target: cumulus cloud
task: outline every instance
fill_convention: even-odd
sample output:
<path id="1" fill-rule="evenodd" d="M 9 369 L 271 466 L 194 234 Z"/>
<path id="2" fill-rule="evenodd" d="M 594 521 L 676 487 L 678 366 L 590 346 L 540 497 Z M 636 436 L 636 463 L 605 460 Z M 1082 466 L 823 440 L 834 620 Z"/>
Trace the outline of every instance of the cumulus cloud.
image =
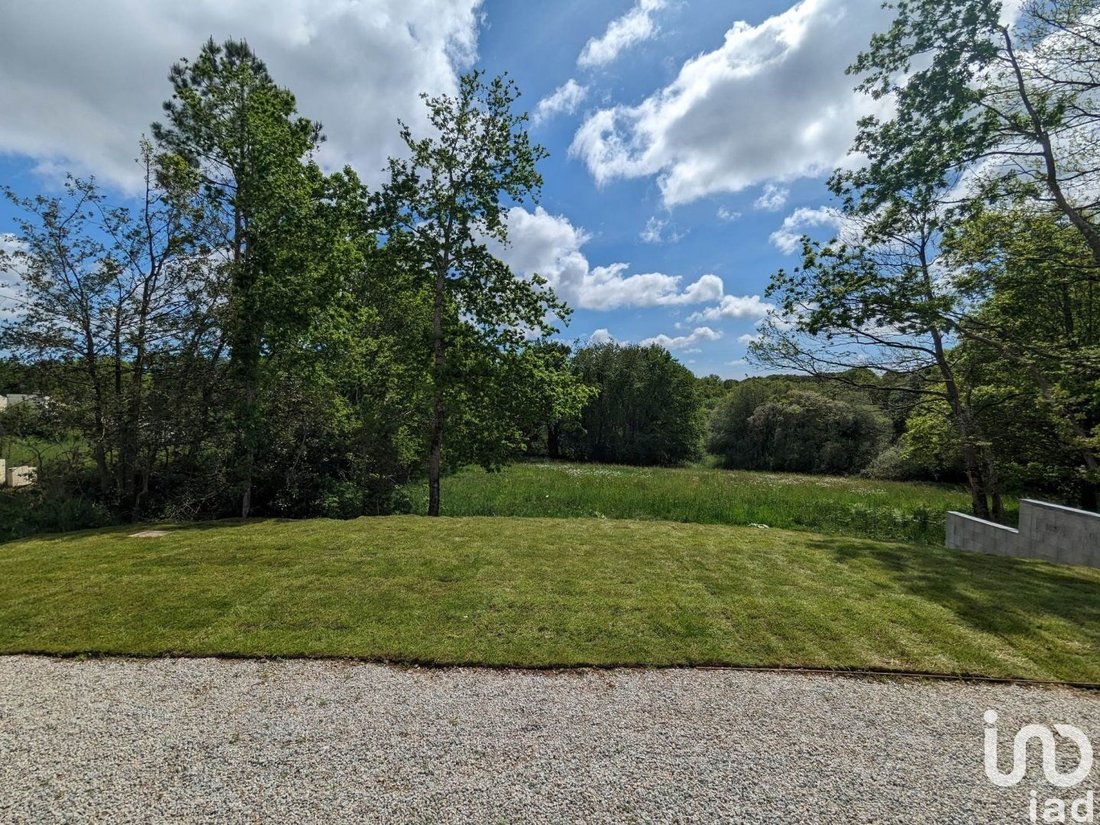
<path id="1" fill-rule="evenodd" d="M 754 207 L 759 210 L 772 211 L 780 209 L 786 202 L 789 195 L 789 189 L 769 183 L 764 186 L 762 193 L 754 202 Z"/>
<path id="2" fill-rule="evenodd" d="M 737 338 L 738 343 L 739 343 L 746 347 L 761 339 L 761 334 L 743 334 Z"/>
<path id="3" fill-rule="evenodd" d="M 759 295 L 745 296 L 726 295 L 716 306 L 694 313 L 688 317 L 687 322 L 692 323 L 702 321 L 716 321 L 724 319 L 759 319 L 765 317 L 773 310 L 774 306 L 762 300 Z"/>
<path id="4" fill-rule="evenodd" d="M 814 227 L 829 227 L 838 232 L 845 226 L 843 216 L 833 207 L 819 207 L 817 208 L 799 208 L 785 218 L 780 228 L 770 234 L 769 239 L 776 248 L 787 254 L 794 254 L 800 247 L 801 237 Z"/>
<path id="5" fill-rule="evenodd" d="M 738 220 L 742 217 L 742 212 L 731 210 L 725 207 L 720 207 L 717 212 L 717 217 L 721 220 L 727 222 L 734 222 Z"/>
<path id="6" fill-rule="evenodd" d="M 573 114 L 586 97 L 588 91 L 587 87 L 579 84 L 572 78 L 549 95 L 541 99 L 536 106 L 532 115 L 532 122 L 537 125 L 561 114 Z"/>
<path id="7" fill-rule="evenodd" d="M 278 82 L 295 92 L 302 114 L 323 122 L 328 139 L 317 157 L 329 167 L 351 162 L 370 183 L 379 181 L 386 157 L 402 150 L 396 121 L 400 117 L 416 130 L 427 124 L 418 94 L 454 91 L 457 73 L 475 60 L 480 0 L 369 0 L 333 3 L 328 0 L 286 0 L 274 6 L 259 0 L 193 0 L 183 4 L 169 0 L 63 0 L 57 3 L 7 3 L 0 38 L 0 111 L 0 151 L 24 154 L 39 160 L 42 170 L 71 168 L 126 187 L 137 185 L 138 171 L 134 162 L 139 137 L 161 113 L 160 103 L 171 94 L 167 76 L 170 65 L 181 57 L 193 58 L 206 38 L 246 37 Z"/>
<path id="8" fill-rule="evenodd" d="M 879 111 L 882 105 L 852 91 L 853 79 L 843 72 L 848 64 L 867 43 L 872 33 L 883 29 L 889 22 L 889 12 L 879 8 L 878 0 L 805 0 L 755 26 L 738 21 L 726 33 L 723 46 L 686 61 L 675 80 L 636 106 L 618 105 L 596 111 L 577 129 L 570 152 L 583 161 L 599 185 L 615 179 L 656 176 L 666 205 L 683 204 L 711 194 L 738 191 L 764 181 L 787 181 L 830 171 L 845 159 L 859 116 Z"/>
<path id="9" fill-rule="evenodd" d="M 538 274 L 547 279 L 558 295 L 572 306 L 583 309 L 606 310 L 624 307 L 676 306 L 718 301 L 724 294 L 723 282 L 717 275 L 705 274 L 686 286 L 682 285 L 682 277 L 659 273 L 628 274 L 629 263 L 620 262 L 592 267 L 581 248 L 589 239 L 588 234 L 561 215 L 552 215 L 540 206 L 533 212 L 519 206 L 511 208 L 508 215 L 509 245 L 503 248 L 490 243 L 492 250 L 515 271 L 525 275 Z"/>
<path id="10" fill-rule="evenodd" d="M 655 344 L 669 350 L 687 350 L 692 348 L 698 343 L 718 340 L 722 338 L 722 333 L 707 327 L 700 327 L 693 330 L 689 335 L 673 337 L 663 334 L 642 340 L 640 345 L 647 346 Z"/>
<path id="11" fill-rule="evenodd" d="M 584 68 L 603 66 L 614 61 L 623 51 L 636 44 L 652 38 L 657 34 L 657 26 L 653 19 L 653 14 L 667 6 L 667 0 L 638 0 L 627 13 L 611 22 L 603 34 L 598 38 L 592 38 L 586 44 L 578 58 L 578 65 Z"/>
<path id="12" fill-rule="evenodd" d="M 594 331 L 588 338 L 588 343 L 592 345 L 598 345 L 612 343 L 616 341 L 607 328 L 601 328 Z"/>

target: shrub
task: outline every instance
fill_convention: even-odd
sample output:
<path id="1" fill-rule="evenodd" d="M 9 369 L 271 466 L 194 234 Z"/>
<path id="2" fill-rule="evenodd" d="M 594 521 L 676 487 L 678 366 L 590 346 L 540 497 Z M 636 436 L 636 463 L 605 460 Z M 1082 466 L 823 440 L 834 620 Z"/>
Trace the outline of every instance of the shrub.
<path id="1" fill-rule="evenodd" d="M 868 465 L 888 441 L 891 430 L 890 422 L 864 399 L 856 398 L 835 399 L 807 389 L 790 389 L 779 396 L 771 385 L 765 387 L 733 394 L 713 418 L 709 445 L 727 468 L 838 474 L 858 472 Z"/>

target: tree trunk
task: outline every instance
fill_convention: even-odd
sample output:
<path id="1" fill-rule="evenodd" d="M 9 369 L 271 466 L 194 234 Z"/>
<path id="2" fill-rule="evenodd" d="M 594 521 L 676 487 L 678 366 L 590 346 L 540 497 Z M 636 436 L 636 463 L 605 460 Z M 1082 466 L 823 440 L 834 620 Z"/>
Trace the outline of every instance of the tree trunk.
<path id="1" fill-rule="evenodd" d="M 964 408 L 962 397 L 956 380 L 954 371 L 948 359 L 939 330 L 931 328 L 930 332 L 933 340 L 936 362 L 944 382 L 946 400 L 951 411 L 952 421 L 960 437 L 962 455 L 971 501 L 972 514 L 979 518 L 990 519 L 990 510 L 986 493 L 987 488 L 973 434 L 973 428 L 968 410 Z"/>
<path id="2" fill-rule="evenodd" d="M 230 356 L 236 368 L 243 396 L 243 411 L 238 423 L 243 441 L 241 453 L 241 519 L 247 519 L 251 512 L 256 433 L 255 410 L 261 341 L 258 332 L 258 314 L 253 304 L 254 277 L 248 269 L 253 263 L 251 244 L 246 246 L 247 221 L 238 201 L 233 206 L 234 228 L 233 275 L 237 314 Z M 237 198 L 243 197 L 238 189 Z"/>
<path id="3" fill-rule="evenodd" d="M 982 478 L 977 458 L 977 452 L 973 444 L 964 434 L 962 451 L 968 487 L 971 497 L 971 503 L 972 514 L 979 518 L 990 519 L 990 510 L 985 491 L 985 485 Z"/>
<path id="4" fill-rule="evenodd" d="M 1086 479 L 1081 486 L 1079 494 L 1079 508 L 1085 510 L 1095 512 L 1100 511 L 1100 489 L 1096 483 Z"/>
<path id="5" fill-rule="evenodd" d="M 558 424 L 549 424 L 547 432 L 547 450 L 548 458 L 553 459 L 558 459 L 561 457 L 560 448 L 560 432 Z"/>
<path id="6" fill-rule="evenodd" d="M 443 318 L 446 281 L 444 272 L 437 272 L 434 289 L 432 328 L 433 350 L 433 410 L 430 436 L 429 455 L 429 495 L 428 516 L 440 516 L 441 498 L 440 482 L 442 463 L 442 452 L 446 410 L 443 395 L 443 372 L 445 364 L 445 350 L 443 334 Z"/>
<path id="7" fill-rule="evenodd" d="M 252 485 L 255 456 L 255 432 L 254 413 L 256 392 L 254 374 L 249 379 L 245 392 L 245 410 L 244 431 L 245 445 L 242 473 L 241 519 L 247 519 L 251 511 Z"/>

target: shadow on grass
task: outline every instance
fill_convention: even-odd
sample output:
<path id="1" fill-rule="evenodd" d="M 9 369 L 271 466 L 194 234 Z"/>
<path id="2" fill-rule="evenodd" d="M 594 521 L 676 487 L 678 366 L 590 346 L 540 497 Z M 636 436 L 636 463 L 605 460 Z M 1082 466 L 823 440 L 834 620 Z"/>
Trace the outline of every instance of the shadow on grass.
<path id="1" fill-rule="evenodd" d="M 93 536 L 114 536 L 125 539 L 135 533 L 148 530 L 162 530 L 170 532 L 197 532 L 214 529 L 222 529 L 267 524 L 291 524 L 302 521 L 294 519 L 259 517 L 248 519 L 239 518 L 177 523 L 169 522 L 151 522 L 133 523 L 59 532 L 39 533 L 1 540 L 0 545 L 28 542 L 67 542 Z"/>
<path id="2" fill-rule="evenodd" d="M 975 629 L 1003 636 L 1033 632 L 1036 621 L 1042 618 L 1056 617 L 1078 626 L 1093 640 L 1100 656 L 1100 571 L 1060 566 L 1036 560 L 1011 559 L 939 548 L 890 545 L 854 539 L 820 537 L 809 542 L 810 547 L 829 552 L 839 563 L 861 568 L 874 577 L 887 580 L 894 588 L 941 606 Z"/>

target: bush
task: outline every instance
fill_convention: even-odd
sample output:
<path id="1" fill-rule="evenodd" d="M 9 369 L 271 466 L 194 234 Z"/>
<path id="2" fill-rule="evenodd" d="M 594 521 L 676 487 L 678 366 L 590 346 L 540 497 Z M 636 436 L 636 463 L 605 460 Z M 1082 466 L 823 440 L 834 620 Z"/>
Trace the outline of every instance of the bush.
<path id="1" fill-rule="evenodd" d="M 728 468 L 752 469 L 764 466 L 766 462 L 763 445 L 750 423 L 753 414 L 757 408 L 789 390 L 789 385 L 785 382 L 768 378 L 752 378 L 736 384 L 715 410 L 710 420 L 708 431 L 707 451 L 719 458 L 721 464 Z"/>
<path id="2" fill-rule="evenodd" d="M 875 457 L 862 473 L 865 477 L 878 480 L 906 481 L 925 480 L 932 480 L 935 475 L 928 468 L 915 458 L 908 454 L 900 442 L 887 447 Z"/>
<path id="3" fill-rule="evenodd" d="M 8 541 L 36 534 L 59 532 L 108 526 L 114 523 L 112 516 L 103 505 L 85 498 L 53 496 L 36 487 L 0 490 L 0 541 Z"/>
<path id="4" fill-rule="evenodd" d="M 764 385 L 763 389 L 746 390 L 733 394 L 713 418 L 709 445 L 727 468 L 831 474 L 846 474 L 860 471 L 870 463 L 888 441 L 891 431 L 890 422 L 864 399 L 856 397 L 837 399 L 806 389 L 790 389 L 781 395 L 774 395 L 774 386 Z"/>

